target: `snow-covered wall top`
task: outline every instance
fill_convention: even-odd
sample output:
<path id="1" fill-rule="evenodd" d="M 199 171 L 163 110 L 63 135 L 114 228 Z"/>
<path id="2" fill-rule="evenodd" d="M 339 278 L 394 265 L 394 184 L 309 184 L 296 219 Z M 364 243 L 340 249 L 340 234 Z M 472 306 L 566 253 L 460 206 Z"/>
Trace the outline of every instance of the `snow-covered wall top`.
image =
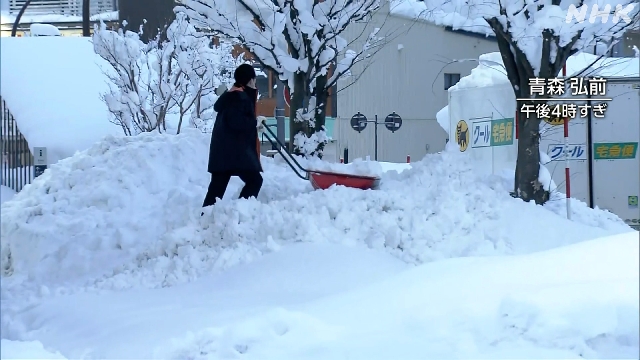
<path id="1" fill-rule="evenodd" d="M 460 13 L 459 9 L 454 8 L 458 3 L 439 0 L 390 0 L 390 13 L 394 15 L 412 19 L 420 19 L 434 24 L 440 26 L 447 26 L 457 30 L 462 30 L 481 34 L 489 36 L 495 36 L 493 31 L 484 19 L 477 17 L 466 16 Z"/>
<path id="2" fill-rule="evenodd" d="M 32 151 L 34 147 L 48 147 L 48 163 L 54 163 L 63 158 L 71 156 L 77 151 L 86 149 L 106 135 L 111 134 L 122 134 L 122 130 L 109 121 L 107 108 L 100 95 L 108 90 L 107 78 L 102 69 L 107 63 L 95 54 L 89 38 L 75 37 L 2 37 L 0 41 L 1 52 L 0 57 L 0 94 L 17 122 L 19 129 L 25 137 Z"/>
<path id="3" fill-rule="evenodd" d="M 570 57 L 567 61 L 567 76 L 591 76 L 614 77 L 618 78 L 623 77 L 640 77 L 640 58 L 601 58 L 595 55 L 584 53 L 580 53 Z M 479 57 L 479 64 L 476 68 L 472 69 L 471 74 L 464 77 L 455 85 L 450 88 L 449 91 L 456 91 L 471 88 L 483 87 L 509 83 L 503 63 L 499 51 L 494 53 L 484 54 Z"/>

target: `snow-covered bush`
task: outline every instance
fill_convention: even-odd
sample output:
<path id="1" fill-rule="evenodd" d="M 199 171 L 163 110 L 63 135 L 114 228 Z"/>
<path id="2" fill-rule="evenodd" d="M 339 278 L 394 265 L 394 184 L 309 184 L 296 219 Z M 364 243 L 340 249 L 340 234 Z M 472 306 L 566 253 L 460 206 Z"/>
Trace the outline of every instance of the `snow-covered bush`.
<path id="1" fill-rule="evenodd" d="M 178 13 L 174 22 L 166 29 L 167 40 L 160 42 L 160 35 L 146 45 L 140 38 L 142 27 L 138 33 L 122 29 L 115 31 L 107 29 L 105 24 L 96 25 L 93 37 L 94 51 L 112 66 L 106 71 L 112 83 L 111 89 L 103 98 L 113 116 L 112 121 L 122 127 L 126 135 L 133 135 L 143 132 L 167 132 L 167 121 L 175 119 L 175 130 L 178 134 L 186 117 L 190 126 L 203 129 L 210 125 L 209 119 L 213 119 L 212 106 L 217 97 L 214 90 L 222 84 L 229 85 L 233 82 L 233 69 L 243 62 L 242 56 L 233 57 L 233 44 L 222 41 L 217 46 L 213 46 L 211 38 L 197 31 L 187 20 L 184 14 Z"/>

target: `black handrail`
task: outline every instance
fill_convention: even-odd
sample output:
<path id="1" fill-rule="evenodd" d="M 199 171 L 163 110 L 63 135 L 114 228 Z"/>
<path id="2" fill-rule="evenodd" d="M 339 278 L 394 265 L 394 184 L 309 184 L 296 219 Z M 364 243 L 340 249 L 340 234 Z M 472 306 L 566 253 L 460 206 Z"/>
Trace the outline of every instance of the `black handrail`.
<path id="1" fill-rule="evenodd" d="M 296 174 L 299 177 L 304 180 L 309 180 L 309 171 L 300 165 L 297 161 L 286 149 L 285 145 L 280 142 L 280 141 L 264 120 L 263 119 L 262 123 L 269 134 L 262 133 L 272 145 Z M 306 175 L 302 176 L 298 170 L 302 170 Z M 289 159 L 295 163 L 295 167 L 289 160 Z"/>

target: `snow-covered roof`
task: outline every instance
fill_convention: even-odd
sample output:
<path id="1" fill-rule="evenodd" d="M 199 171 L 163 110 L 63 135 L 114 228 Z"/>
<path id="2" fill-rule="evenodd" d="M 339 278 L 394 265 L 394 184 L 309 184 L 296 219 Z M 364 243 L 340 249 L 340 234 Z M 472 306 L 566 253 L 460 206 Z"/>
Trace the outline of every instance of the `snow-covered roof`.
<path id="1" fill-rule="evenodd" d="M 82 22 L 82 17 L 78 16 L 57 14 L 24 14 L 19 21 L 22 23 L 63 23 Z M 115 21 L 119 19 L 118 10 L 109 12 L 97 14 L 90 17 L 90 21 Z M 16 15 L 3 10 L 0 14 L 0 23 L 5 24 L 13 24 L 16 18 Z"/>
<path id="2" fill-rule="evenodd" d="M 607 78 L 619 78 L 640 77 L 640 58 L 619 58 L 605 57 L 601 58 L 598 56 L 586 53 L 580 53 L 569 57 L 566 64 L 567 76 L 599 76 Z M 460 79 L 460 81 L 449 89 L 450 91 L 504 84 L 510 84 L 499 52 L 492 53 L 484 54 L 479 57 L 479 64 L 476 68 L 472 69 L 471 74 Z"/>
<path id="3" fill-rule="evenodd" d="M 493 37 L 494 33 L 485 20 L 476 16 L 464 16 L 460 14 L 458 9 L 448 9 L 456 4 L 453 2 L 442 2 L 441 0 L 436 3 L 432 4 L 433 0 L 390 0 L 390 14 L 403 17 L 414 20 L 417 19 L 423 20 L 439 26 L 448 27 L 454 30 L 461 30 Z"/>
<path id="4" fill-rule="evenodd" d="M 48 147 L 48 162 L 53 163 L 63 158 L 73 155 L 76 151 L 86 149 L 107 134 L 122 134 L 121 128 L 109 122 L 107 108 L 101 99 L 101 94 L 109 90 L 108 80 L 101 70 L 108 66 L 104 60 L 95 54 L 90 38 L 76 37 L 24 37 L 20 38 L 2 37 L 0 41 L 1 52 L 0 57 L 0 94 L 17 122 L 19 128 L 31 147 Z"/>

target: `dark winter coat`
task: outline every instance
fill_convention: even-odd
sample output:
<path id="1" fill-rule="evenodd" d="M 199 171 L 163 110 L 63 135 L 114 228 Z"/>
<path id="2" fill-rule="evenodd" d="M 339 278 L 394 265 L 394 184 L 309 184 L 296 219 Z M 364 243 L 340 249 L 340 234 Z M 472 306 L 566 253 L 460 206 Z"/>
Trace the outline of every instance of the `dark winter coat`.
<path id="1" fill-rule="evenodd" d="M 214 109 L 217 113 L 211 139 L 208 169 L 210 173 L 224 172 L 231 173 L 254 171 L 262 171 L 259 154 L 259 145 L 256 115 L 257 90 L 248 88 L 233 88 L 221 95 L 214 105 Z"/>

